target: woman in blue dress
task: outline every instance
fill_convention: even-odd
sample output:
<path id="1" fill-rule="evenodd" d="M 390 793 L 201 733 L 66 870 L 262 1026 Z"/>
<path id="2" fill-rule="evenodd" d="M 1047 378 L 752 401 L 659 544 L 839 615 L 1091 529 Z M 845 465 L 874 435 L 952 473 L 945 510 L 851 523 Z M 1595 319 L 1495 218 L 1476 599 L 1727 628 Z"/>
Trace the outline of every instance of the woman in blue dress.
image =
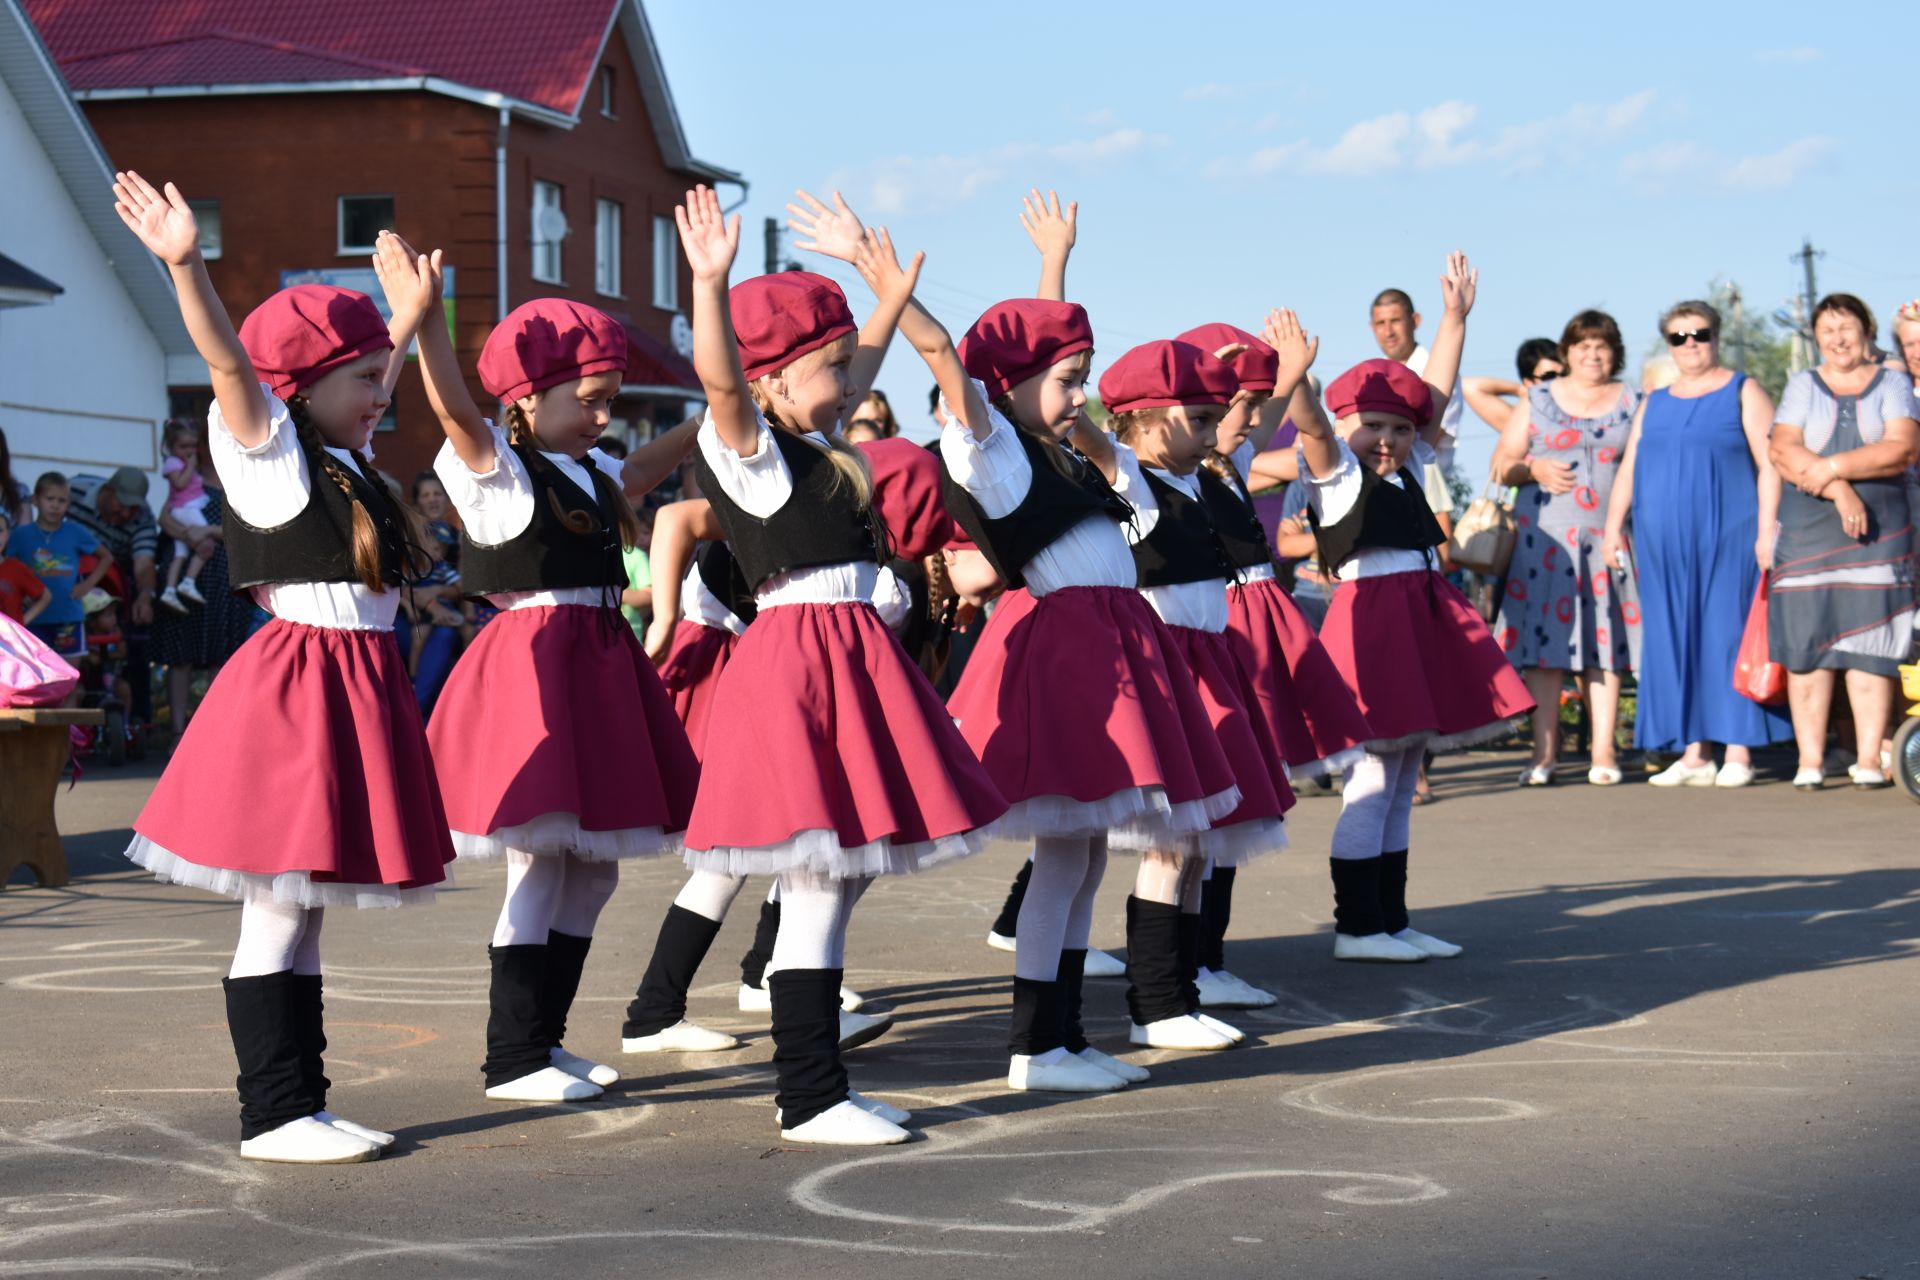
<path id="1" fill-rule="evenodd" d="M 1680 376 L 1670 387 L 1650 393 L 1633 425 L 1607 515 L 1605 553 L 1609 563 L 1625 563 L 1630 519 L 1633 560 L 1637 561 L 1642 627 L 1635 737 L 1641 749 L 1685 753 L 1651 781 L 1654 786 L 1741 787 L 1753 780 L 1750 748 L 1790 737 L 1791 723 L 1782 711 L 1760 706 L 1736 692 L 1732 682 L 1739 644 L 1761 570 L 1768 565 L 1782 486 L 1766 454 L 1775 406 L 1758 383 L 1719 364 L 1720 315 L 1712 305 L 1695 299 L 1670 307 L 1660 324 Z M 1710 751 L 1713 743 L 1725 744 L 1725 763 L 1717 769 Z"/>

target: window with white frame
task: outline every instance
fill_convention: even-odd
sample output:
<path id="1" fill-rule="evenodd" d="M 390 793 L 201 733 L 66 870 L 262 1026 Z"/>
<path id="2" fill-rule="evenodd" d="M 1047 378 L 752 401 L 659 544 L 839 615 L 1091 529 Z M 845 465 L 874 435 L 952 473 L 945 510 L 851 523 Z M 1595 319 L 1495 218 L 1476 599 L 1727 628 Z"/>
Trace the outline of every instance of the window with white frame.
<path id="1" fill-rule="evenodd" d="M 198 230 L 199 247 L 204 259 L 211 260 L 220 258 L 222 254 L 222 233 L 221 206 L 219 200 L 190 200 L 189 206 L 194 216 Z"/>
<path id="2" fill-rule="evenodd" d="M 610 297 L 622 297 L 622 264 L 621 241 L 623 219 L 621 202 L 602 198 L 596 201 L 595 272 L 596 291 Z"/>
<path id="3" fill-rule="evenodd" d="M 613 67 L 601 67 L 599 76 L 600 98 L 600 111 L 603 116 L 610 119 L 617 118 L 615 93 L 616 87 L 616 73 Z"/>
<path id="4" fill-rule="evenodd" d="M 531 273 L 534 279 L 548 283 L 562 283 L 562 243 L 567 231 L 563 207 L 563 188 L 558 184 L 535 179 L 533 186 L 531 217 Z"/>
<path id="5" fill-rule="evenodd" d="M 653 219 L 653 263 L 652 300 L 655 307 L 671 311 L 678 311 L 678 287 L 679 247 L 677 231 L 673 217 L 656 215 Z"/>
<path id="6" fill-rule="evenodd" d="M 338 200 L 338 252 L 343 255 L 373 252 L 378 231 L 393 227 L 395 220 L 395 203 L 392 194 L 341 195 Z"/>

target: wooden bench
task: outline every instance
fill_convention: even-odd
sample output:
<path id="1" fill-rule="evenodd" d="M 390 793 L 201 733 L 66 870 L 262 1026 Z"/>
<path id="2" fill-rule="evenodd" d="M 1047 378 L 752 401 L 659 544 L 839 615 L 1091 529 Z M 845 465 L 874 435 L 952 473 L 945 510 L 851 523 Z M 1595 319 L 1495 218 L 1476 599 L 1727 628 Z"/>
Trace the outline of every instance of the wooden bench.
<path id="1" fill-rule="evenodd" d="M 67 862 L 55 819 L 55 796 L 71 752 L 70 727 L 77 725 L 102 726 L 105 714 L 100 710 L 76 709 L 0 708 L 0 886 L 4 886 L 19 866 L 31 866 L 41 887 L 60 887 L 70 882 Z"/>

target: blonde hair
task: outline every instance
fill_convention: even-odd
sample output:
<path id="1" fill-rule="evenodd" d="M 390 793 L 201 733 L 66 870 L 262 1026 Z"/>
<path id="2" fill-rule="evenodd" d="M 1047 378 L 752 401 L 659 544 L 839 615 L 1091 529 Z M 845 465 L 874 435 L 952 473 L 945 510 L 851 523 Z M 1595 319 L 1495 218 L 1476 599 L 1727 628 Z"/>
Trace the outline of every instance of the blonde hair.
<path id="1" fill-rule="evenodd" d="M 596 496 L 611 506 L 623 546 L 630 549 L 639 543 L 642 531 L 639 519 L 622 488 L 613 484 L 591 461 L 584 463 L 596 488 Z M 508 405 L 505 414 L 508 442 L 526 448 L 531 467 L 546 471 L 551 465 L 544 455 L 531 421 L 518 403 Z M 578 535 L 587 535 L 600 531 L 600 522 L 588 511 L 568 509 L 550 485 L 546 493 L 551 510 L 569 531 Z"/>
<path id="2" fill-rule="evenodd" d="M 1135 434 L 1141 429 L 1164 422 L 1168 411 L 1164 408 L 1148 408 L 1112 413 L 1110 420 L 1114 435 L 1123 443 L 1132 444 Z"/>
<path id="3" fill-rule="evenodd" d="M 803 355 L 753 381 L 748 389 L 753 402 L 771 425 L 799 438 L 810 447 L 825 452 L 836 473 L 834 493 L 839 493 L 843 487 L 852 493 L 861 512 L 873 511 L 873 483 L 871 470 L 865 455 L 837 434 L 827 434 L 825 449 L 809 437 L 807 429 L 786 421 L 776 407 L 769 383 L 775 376 L 803 377 L 841 352 L 844 344 L 851 344 L 855 337 L 850 334 Z"/>

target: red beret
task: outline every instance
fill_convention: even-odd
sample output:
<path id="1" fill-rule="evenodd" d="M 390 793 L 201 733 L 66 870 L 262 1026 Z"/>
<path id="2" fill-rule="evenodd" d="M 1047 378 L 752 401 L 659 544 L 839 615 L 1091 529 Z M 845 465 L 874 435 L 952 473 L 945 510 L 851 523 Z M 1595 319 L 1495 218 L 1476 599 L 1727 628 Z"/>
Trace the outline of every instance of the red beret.
<path id="1" fill-rule="evenodd" d="M 1231 368 L 1206 350 L 1182 341 L 1159 340 L 1131 348 L 1106 370 L 1098 383 L 1102 401 L 1109 413 L 1182 405 L 1228 405 L 1239 387 Z"/>
<path id="2" fill-rule="evenodd" d="M 996 304 L 983 313 L 961 339 L 957 350 L 969 376 L 983 383 L 990 401 L 1073 354 L 1093 349 L 1094 339 L 1087 313 L 1079 304 L 1035 298 L 1018 298 Z"/>
<path id="3" fill-rule="evenodd" d="M 1178 335 L 1178 340 L 1198 347 L 1210 353 L 1231 345 L 1244 345 L 1248 349 L 1228 361 L 1236 376 L 1241 390 L 1274 390 L 1277 379 L 1278 355 L 1263 339 L 1230 324 L 1214 323 L 1200 326 Z"/>
<path id="4" fill-rule="evenodd" d="M 744 376 L 751 381 L 778 370 L 798 358 L 857 330 L 849 306 L 839 285 L 827 277 L 801 270 L 757 276 L 731 288 L 728 299 Z"/>
<path id="5" fill-rule="evenodd" d="M 279 290 L 248 315 L 238 334 L 258 377 L 269 385 L 273 395 L 285 399 L 305 389 L 330 371 L 374 352 L 393 348 L 387 324 L 368 295 L 332 286 L 305 284 Z"/>
<path id="6" fill-rule="evenodd" d="M 896 556 L 915 561 L 935 552 L 951 541 L 955 526 L 942 497 L 942 471 L 939 459 L 924 446 L 904 439 L 890 438 L 858 442 L 857 447 L 867 456 L 873 475 L 874 501 L 894 540 Z"/>
<path id="7" fill-rule="evenodd" d="M 594 306 L 551 296 L 526 303 L 513 310 L 488 336 L 477 364 L 481 382 L 489 393 L 507 402 L 591 375 L 606 372 L 626 373 L 627 341 L 623 325 Z"/>
<path id="8" fill-rule="evenodd" d="M 1366 411 L 1389 413 L 1409 419 L 1417 427 L 1423 427 L 1432 419 L 1432 390 L 1423 379 L 1404 364 L 1388 358 L 1373 358 L 1356 365 L 1335 379 L 1327 388 L 1327 403 L 1336 418 Z"/>

